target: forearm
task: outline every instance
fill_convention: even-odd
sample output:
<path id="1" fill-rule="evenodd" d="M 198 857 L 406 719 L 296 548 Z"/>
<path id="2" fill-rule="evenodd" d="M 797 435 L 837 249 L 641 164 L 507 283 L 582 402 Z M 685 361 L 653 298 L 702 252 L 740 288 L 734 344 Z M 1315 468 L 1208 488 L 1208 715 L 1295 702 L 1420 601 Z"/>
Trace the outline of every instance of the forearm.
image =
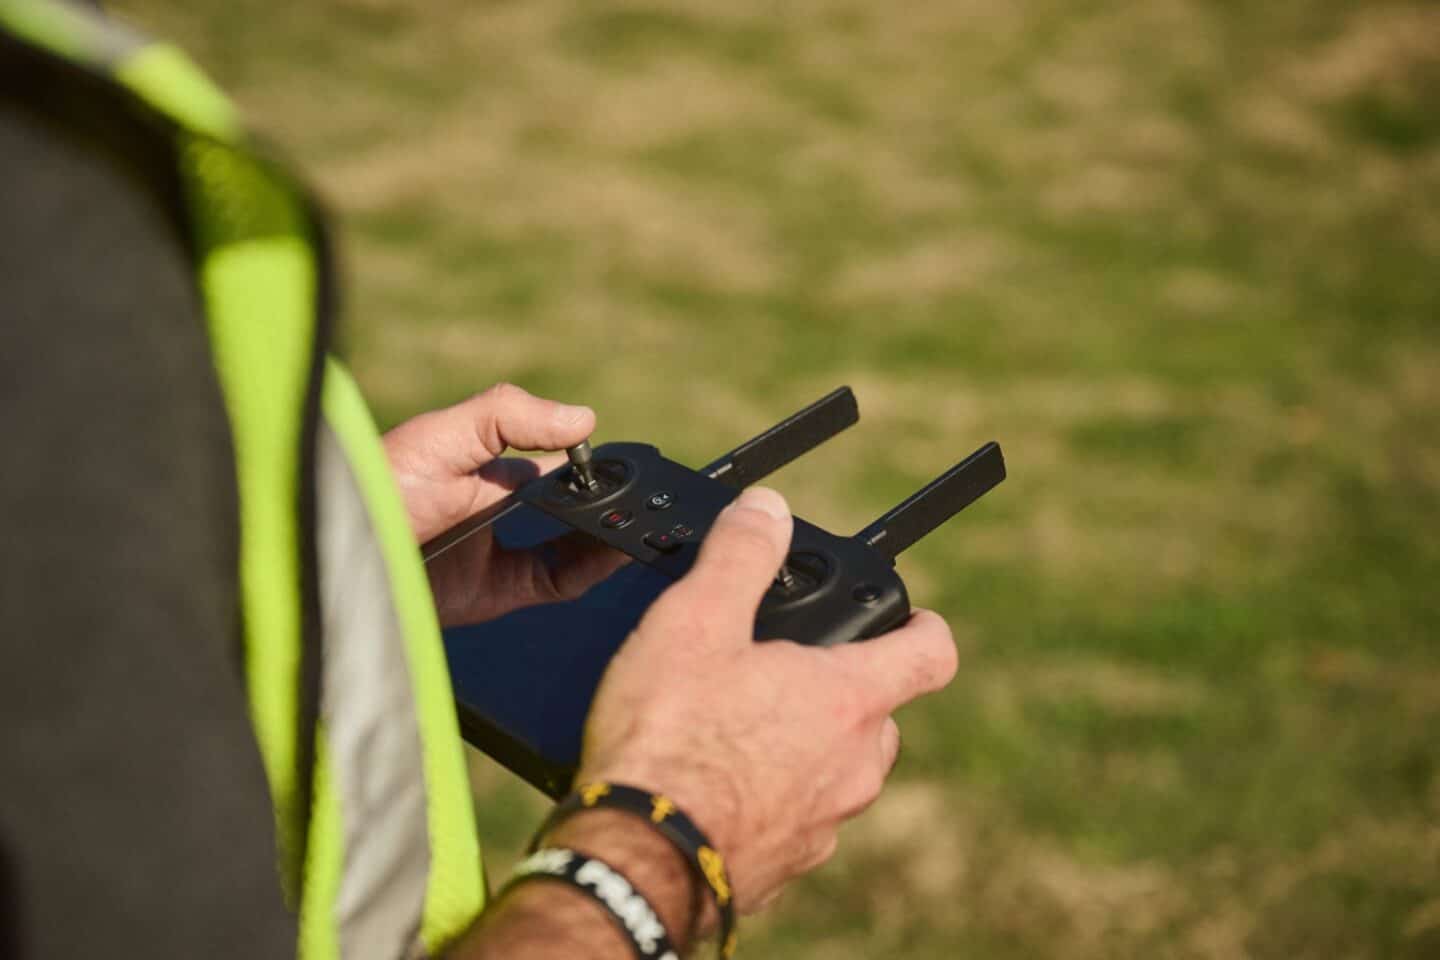
<path id="1" fill-rule="evenodd" d="M 494 960 L 572 958 L 628 960 L 634 954 L 609 912 L 579 891 L 559 882 L 524 882 L 488 908 L 477 923 L 449 954 L 455 960 Z M 688 866 L 668 840 L 634 816 L 616 811 L 598 810 L 581 813 L 564 822 L 546 838 L 546 846 L 570 848 L 603 861 L 629 879 L 655 909 L 677 951 L 686 951 L 698 901 L 696 887 Z"/>

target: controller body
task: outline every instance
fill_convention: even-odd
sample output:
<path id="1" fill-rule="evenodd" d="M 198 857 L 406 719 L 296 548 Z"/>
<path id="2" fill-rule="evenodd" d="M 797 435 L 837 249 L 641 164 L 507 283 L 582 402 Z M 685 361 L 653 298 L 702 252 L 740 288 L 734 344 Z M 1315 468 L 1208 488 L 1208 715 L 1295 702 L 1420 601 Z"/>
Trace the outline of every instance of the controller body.
<path id="1" fill-rule="evenodd" d="M 570 464 L 529 481 L 499 504 L 437 537 L 422 549 L 428 563 L 472 535 L 492 535 L 502 549 L 546 551 L 558 539 L 580 533 L 632 559 L 576 600 L 513 611 L 491 622 L 445 630 L 445 646 L 461 730 L 466 740 L 554 798 L 568 792 L 579 762 L 586 716 L 606 666 L 652 602 L 691 568 L 716 517 L 743 489 L 858 421 L 858 408 L 849 387 L 841 387 L 697 471 L 667 458 L 653 445 L 631 442 L 607 443 L 591 450 L 587 442 L 569 450 Z M 753 630 L 756 641 L 783 641 L 825 647 L 874 637 L 904 623 L 911 611 L 906 588 L 894 567 L 895 556 L 1005 479 L 1005 464 L 998 444 L 986 444 L 855 535 L 840 537 L 796 516 L 788 556 L 760 604 Z"/>
<path id="2" fill-rule="evenodd" d="M 580 531 L 676 580 L 683 576 L 694 563 L 700 544 L 719 513 L 739 494 L 734 488 L 664 457 L 656 447 L 647 444 L 614 442 L 602 445 L 593 452 L 601 489 L 592 493 L 576 485 L 567 466 L 532 481 L 514 493 L 516 498 L 537 508 L 567 526 Z M 756 640 L 788 639 L 805 645 L 829 646 L 880 634 L 904 622 L 910 611 L 907 591 L 890 560 L 858 540 L 838 537 L 796 516 L 787 564 L 789 581 L 776 580 L 762 601 L 755 626 Z"/>

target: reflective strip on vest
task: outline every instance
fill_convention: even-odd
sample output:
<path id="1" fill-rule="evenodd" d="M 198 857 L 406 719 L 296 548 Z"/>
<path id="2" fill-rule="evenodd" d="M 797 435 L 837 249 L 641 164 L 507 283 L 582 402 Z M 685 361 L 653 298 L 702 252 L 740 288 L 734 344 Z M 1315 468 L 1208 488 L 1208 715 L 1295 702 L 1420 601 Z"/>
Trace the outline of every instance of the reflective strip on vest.
<path id="1" fill-rule="evenodd" d="M 309 960 L 435 952 L 472 922 L 483 906 L 484 886 L 457 722 L 434 609 L 417 549 L 373 424 L 352 380 L 334 360 L 324 368 L 321 403 L 329 428 L 320 427 L 321 499 L 336 501 L 320 532 L 322 558 L 349 534 L 349 549 L 371 553 L 369 586 L 329 603 L 324 651 L 339 667 L 384 664 L 390 682 L 346 687 L 344 676 L 323 675 L 313 765 L 302 780 L 300 672 L 304 639 L 303 541 L 307 533 L 300 528 L 304 431 L 317 345 L 317 291 L 324 265 L 312 240 L 311 214 L 301 190 L 247 147 L 233 107 L 178 49 L 145 41 L 88 10 L 45 0 L 0 0 L 0 27 L 43 50 L 115 80 L 173 125 L 174 160 L 185 182 L 197 252 L 197 283 L 205 305 L 212 353 L 230 423 L 240 492 L 241 600 L 251 717 L 272 791 L 282 876 L 301 915 L 299 953 Z M 394 739 L 372 751 L 370 739 L 394 720 Z M 334 585 L 357 567 L 348 561 L 329 578 Z"/>
<path id="2" fill-rule="evenodd" d="M 458 723 L 435 608 L 413 534 L 378 435 L 357 387 L 341 364 L 331 358 L 326 370 L 321 406 L 354 471 L 386 563 L 394 610 L 402 628 L 412 695 L 425 736 L 421 738 L 430 856 L 430 882 L 426 890 L 420 932 L 425 951 L 434 953 L 475 917 L 485 893 L 462 746 L 458 738 Z M 450 731 L 448 739 L 427 734 L 432 730 Z"/>
<path id="3" fill-rule="evenodd" d="M 344 861 L 339 874 L 322 885 L 313 875 L 301 910 L 333 911 L 339 942 L 307 946 L 306 956 L 397 957 L 416 944 L 428 864 L 423 749 L 407 660 L 386 566 L 357 478 L 331 425 L 322 421 L 317 439 L 317 476 L 323 496 L 318 502 L 320 592 L 324 642 L 321 718 L 327 757 L 318 759 L 334 787 L 338 807 L 315 814 L 326 841 L 319 841 L 313 830 L 311 843 L 340 840 Z M 365 829 L 368 820 L 382 820 L 384 831 Z"/>

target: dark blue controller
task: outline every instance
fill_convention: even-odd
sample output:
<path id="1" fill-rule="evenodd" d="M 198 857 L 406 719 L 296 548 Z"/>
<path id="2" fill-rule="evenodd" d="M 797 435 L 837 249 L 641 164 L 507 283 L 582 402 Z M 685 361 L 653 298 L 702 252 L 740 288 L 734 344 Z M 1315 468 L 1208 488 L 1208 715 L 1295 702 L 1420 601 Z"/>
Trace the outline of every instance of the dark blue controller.
<path id="1" fill-rule="evenodd" d="M 858 420 L 853 394 L 843 387 L 700 471 L 667 459 L 651 444 L 620 442 L 571 450 L 571 464 L 529 482 L 497 507 L 442 535 L 424 547 L 427 562 L 479 532 L 494 536 L 506 549 L 540 549 L 560 537 L 582 533 L 638 562 L 627 564 L 575 601 L 519 610 L 489 623 L 446 631 L 446 649 L 465 738 L 553 797 L 567 792 L 579 759 L 584 719 L 606 664 L 657 595 L 689 570 L 715 517 L 745 487 Z M 904 623 L 910 612 L 908 593 L 893 564 L 900 552 L 1003 480 L 1006 472 L 999 446 L 990 442 L 856 535 L 840 537 L 796 517 L 789 554 L 759 607 L 754 637 L 828 647 L 877 635 Z"/>

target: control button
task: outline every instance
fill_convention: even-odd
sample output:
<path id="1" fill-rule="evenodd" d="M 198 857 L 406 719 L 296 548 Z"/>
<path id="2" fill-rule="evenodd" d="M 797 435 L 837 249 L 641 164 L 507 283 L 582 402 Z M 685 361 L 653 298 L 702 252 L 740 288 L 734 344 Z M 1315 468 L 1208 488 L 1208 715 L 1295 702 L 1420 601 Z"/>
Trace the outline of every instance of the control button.
<path id="1" fill-rule="evenodd" d="M 821 554 L 808 551 L 797 551 L 789 554 L 768 591 L 771 600 L 780 603 L 798 602 L 814 595 L 830 580 L 832 573 L 831 565 Z"/>
<path id="2" fill-rule="evenodd" d="M 682 543 L 671 534 L 663 532 L 652 532 L 645 535 L 642 542 L 661 553 L 672 553 L 679 549 Z"/>
<path id="3" fill-rule="evenodd" d="M 601 516 L 600 521 L 601 526 L 610 529 L 618 529 L 629 525 L 634 519 L 633 512 L 618 509 L 609 511 Z"/>
<path id="4" fill-rule="evenodd" d="M 646 505 L 647 509 L 655 511 L 662 511 L 668 509 L 673 505 L 675 498 L 673 494 L 667 491 L 659 491 L 650 495 L 646 501 Z"/>
<path id="5" fill-rule="evenodd" d="M 683 523 L 677 523 L 669 532 L 671 536 L 678 540 L 684 540 L 690 538 L 694 533 L 694 529 L 688 525 Z"/>
<path id="6" fill-rule="evenodd" d="M 881 595 L 881 591 L 879 587 L 871 584 L 862 584 L 854 588 L 852 595 L 855 600 L 862 603 L 872 603 L 879 599 Z"/>

